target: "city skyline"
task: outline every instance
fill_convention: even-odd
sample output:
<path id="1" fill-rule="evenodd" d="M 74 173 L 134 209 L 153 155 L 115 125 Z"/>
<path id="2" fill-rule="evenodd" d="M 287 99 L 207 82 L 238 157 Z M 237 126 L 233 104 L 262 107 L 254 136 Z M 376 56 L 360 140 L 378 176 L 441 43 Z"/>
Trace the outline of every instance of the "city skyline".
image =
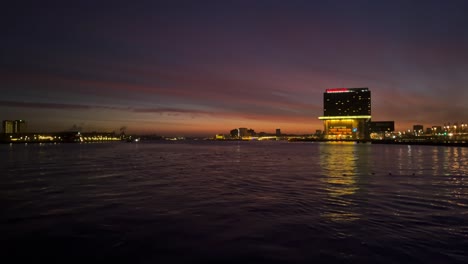
<path id="1" fill-rule="evenodd" d="M 372 120 L 395 120 L 395 130 L 407 130 L 418 124 L 429 127 L 450 122 L 466 123 L 468 110 L 467 75 L 468 18 L 464 14 L 468 4 L 462 1 L 426 1 L 422 4 L 399 1 L 374 2 L 370 1 L 331 1 L 324 3 L 309 1 L 237 1 L 233 3 L 210 1 L 165 2 L 143 1 L 136 4 L 115 1 L 66 3 L 45 1 L 26 5 L 10 3 L 5 7 L 6 15 L 2 17 L 2 60 L 0 64 L 0 120 L 26 119 L 30 131 L 61 131 L 76 127 L 88 131 L 116 131 L 125 126 L 130 133 L 154 133 L 164 135 L 211 135 L 224 132 L 233 127 L 251 127 L 258 131 L 273 132 L 278 128 L 290 134 L 309 134 L 324 127 L 322 122 L 316 118 L 323 113 L 323 91 L 330 88 L 351 87 L 369 87 L 372 91 Z"/>

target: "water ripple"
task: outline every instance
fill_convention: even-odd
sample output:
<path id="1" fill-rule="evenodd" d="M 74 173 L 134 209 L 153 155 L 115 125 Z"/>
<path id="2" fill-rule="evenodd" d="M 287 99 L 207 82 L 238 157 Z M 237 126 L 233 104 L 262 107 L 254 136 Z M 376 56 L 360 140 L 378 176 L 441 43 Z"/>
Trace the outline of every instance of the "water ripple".
<path id="1" fill-rule="evenodd" d="M 1 171 L 0 184 L 2 213 L 0 218 L 2 239 L 10 256 L 22 257 L 21 252 L 27 249 L 43 260 L 53 255 L 50 248 L 55 248 L 54 255 L 62 259 L 87 256 L 131 262 L 175 261 L 188 262 L 289 262 L 304 263 L 314 261 L 324 262 L 435 263 L 462 263 L 467 261 L 468 235 L 468 184 L 468 154 L 466 148 L 388 145 L 267 142 L 207 142 L 173 143 L 160 142 L 144 144 L 76 144 L 0 146 Z"/>

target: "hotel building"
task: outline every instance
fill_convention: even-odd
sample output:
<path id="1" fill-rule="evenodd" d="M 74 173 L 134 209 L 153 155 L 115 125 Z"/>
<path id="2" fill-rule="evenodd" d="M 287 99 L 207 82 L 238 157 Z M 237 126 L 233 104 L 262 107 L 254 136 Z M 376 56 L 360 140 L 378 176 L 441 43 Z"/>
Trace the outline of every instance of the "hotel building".
<path id="1" fill-rule="evenodd" d="M 358 140 L 369 139 L 369 128 L 368 126 L 371 119 L 371 91 L 367 88 L 336 88 L 332 89 L 327 89 L 324 94 L 324 109 L 323 116 L 319 117 L 319 119 L 324 121 L 324 134 L 326 139 L 337 139 Z"/>

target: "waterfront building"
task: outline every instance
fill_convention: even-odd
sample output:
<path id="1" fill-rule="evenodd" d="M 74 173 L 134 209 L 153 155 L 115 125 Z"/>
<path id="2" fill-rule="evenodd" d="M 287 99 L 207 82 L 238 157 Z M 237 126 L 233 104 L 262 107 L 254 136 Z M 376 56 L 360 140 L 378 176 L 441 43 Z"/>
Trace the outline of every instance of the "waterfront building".
<path id="1" fill-rule="evenodd" d="M 424 134 L 423 131 L 423 125 L 413 125 L 413 133 L 415 136 L 419 136 Z"/>
<path id="2" fill-rule="evenodd" d="M 360 140 L 369 138 L 369 123 L 371 119 L 371 91 L 367 88 L 334 88 L 332 89 L 327 89 L 324 94 L 324 109 L 323 116 L 319 117 L 319 119 L 324 121 L 324 135 L 326 139 L 339 139 Z"/>
<path id="3" fill-rule="evenodd" d="M 3 128 L 2 132 L 6 134 L 9 134 L 14 133 L 14 121 L 10 120 L 3 120 Z"/>
<path id="4" fill-rule="evenodd" d="M 240 128 L 236 129 L 238 130 L 238 137 L 241 138 L 247 136 L 248 136 L 248 129 L 246 128 Z"/>
<path id="5" fill-rule="evenodd" d="M 256 134 L 254 130 L 253 129 L 243 128 L 236 128 L 230 131 L 230 136 L 233 138 L 239 138 L 255 136 Z"/>
<path id="6" fill-rule="evenodd" d="M 27 131 L 26 121 L 24 120 L 3 120 L 3 128 L 2 132 L 6 134 L 22 133 L 26 133 Z"/>
<path id="7" fill-rule="evenodd" d="M 394 127 L 394 121 L 371 121 L 369 124 L 369 128 L 370 138 L 373 139 L 384 139 L 390 137 L 395 130 Z"/>
<path id="8" fill-rule="evenodd" d="M 393 132 L 394 130 L 394 121 L 372 121 L 371 123 L 370 121 L 369 129 L 371 133 L 384 132 Z"/>
<path id="9" fill-rule="evenodd" d="M 27 124 L 25 120 L 15 120 L 14 122 L 15 132 L 13 133 L 26 133 L 27 131 Z"/>
<path id="10" fill-rule="evenodd" d="M 432 134 L 437 135 L 443 133 L 443 131 L 442 126 L 432 126 Z"/>

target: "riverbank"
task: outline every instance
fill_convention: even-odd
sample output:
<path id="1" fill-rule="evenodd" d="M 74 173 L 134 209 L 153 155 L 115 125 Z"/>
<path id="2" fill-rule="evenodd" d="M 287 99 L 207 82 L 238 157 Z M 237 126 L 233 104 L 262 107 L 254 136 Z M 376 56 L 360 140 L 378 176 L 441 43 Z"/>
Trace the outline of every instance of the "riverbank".
<path id="1" fill-rule="evenodd" d="M 450 140 L 428 139 L 394 139 L 372 140 L 353 140 L 351 139 L 339 140 L 319 139 L 309 138 L 294 138 L 287 140 L 290 142 L 351 142 L 360 143 L 383 144 L 387 144 L 410 145 L 419 145 L 442 146 L 451 146 L 464 147 L 468 147 L 468 140 Z"/>

